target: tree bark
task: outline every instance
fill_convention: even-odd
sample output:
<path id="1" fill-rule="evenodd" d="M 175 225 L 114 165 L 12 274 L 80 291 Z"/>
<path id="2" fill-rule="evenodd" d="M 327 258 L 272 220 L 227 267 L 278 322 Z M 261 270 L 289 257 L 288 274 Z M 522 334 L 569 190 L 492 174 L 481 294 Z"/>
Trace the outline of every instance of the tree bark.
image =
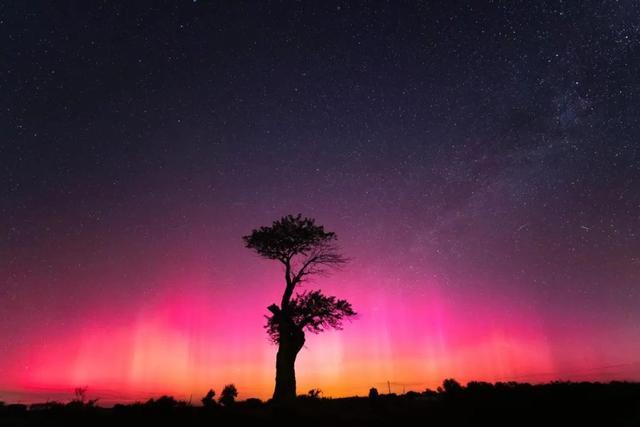
<path id="1" fill-rule="evenodd" d="M 273 396 L 273 401 L 284 402 L 289 402 L 295 400 L 296 396 L 295 362 L 297 355 L 303 346 L 305 341 L 304 331 L 294 326 L 293 331 L 281 331 L 279 345 L 276 360 L 276 371 L 275 388 Z M 286 327 L 282 329 L 290 329 Z"/>

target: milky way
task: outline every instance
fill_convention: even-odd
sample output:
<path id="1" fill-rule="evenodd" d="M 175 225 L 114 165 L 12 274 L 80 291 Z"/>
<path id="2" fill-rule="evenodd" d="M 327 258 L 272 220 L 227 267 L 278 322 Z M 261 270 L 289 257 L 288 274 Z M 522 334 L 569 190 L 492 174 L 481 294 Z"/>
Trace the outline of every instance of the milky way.
<path id="1" fill-rule="evenodd" d="M 370 386 L 421 390 L 449 377 L 495 381 L 640 379 L 640 10 L 635 2 L 507 2 L 483 5 L 421 4 L 294 3 L 180 2 L 126 5 L 17 2 L 0 6 L 1 63 L 0 218 L 0 400 L 66 399 L 79 384 L 107 402 L 140 399 L 166 392 L 185 398 L 235 381 L 242 396 L 268 397 L 272 388 L 275 350 L 262 328 L 267 305 L 278 300 L 283 284 L 279 266 L 256 257 L 242 245 L 241 236 L 286 214 L 303 212 L 336 233 L 351 264 L 343 271 L 308 285 L 350 299 L 360 316 L 343 330 L 309 337 L 297 368 L 301 391 L 318 386 L 328 395 L 366 394 Z"/>

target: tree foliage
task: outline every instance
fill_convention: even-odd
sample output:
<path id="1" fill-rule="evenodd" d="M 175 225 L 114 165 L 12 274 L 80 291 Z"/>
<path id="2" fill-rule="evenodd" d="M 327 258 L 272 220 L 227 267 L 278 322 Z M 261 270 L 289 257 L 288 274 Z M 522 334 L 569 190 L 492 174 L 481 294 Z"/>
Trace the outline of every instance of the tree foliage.
<path id="1" fill-rule="evenodd" d="M 284 262 L 291 259 L 294 255 L 301 254 L 305 255 L 311 251 L 319 244 L 336 239 L 335 233 L 331 232 L 325 232 L 323 226 L 316 225 L 314 219 L 303 217 L 300 214 L 296 216 L 288 215 L 276 221 L 269 227 L 265 226 L 253 230 L 251 234 L 243 237 L 247 248 L 253 249 L 265 258 L 278 260 Z"/>
<path id="2" fill-rule="evenodd" d="M 344 319 L 357 315 L 349 302 L 343 299 L 339 299 L 333 296 L 326 296 L 319 290 L 301 292 L 290 301 L 289 308 L 289 318 L 298 328 L 303 329 L 316 334 L 322 332 L 327 329 L 342 329 L 342 324 Z M 277 312 L 267 317 L 267 323 L 265 327 L 272 341 L 276 343 L 279 341 L 280 322 L 284 321 L 280 314 Z"/>
<path id="3" fill-rule="evenodd" d="M 212 389 L 210 389 L 207 393 L 201 400 L 202 403 L 204 407 L 212 407 L 216 405 L 215 398 L 216 392 Z"/>
<path id="4" fill-rule="evenodd" d="M 230 406 L 234 404 L 238 393 L 237 389 L 234 384 L 228 384 L 224 386 L 224 387 L 220 395 L 219 401 L 222 405 L 226 406 Z"/>
<path id="5" fill-rule="evenodd" d="M 262 227 L 253 230 L 251 234 L 243 237 L 246 247 L 254 250 L 260 255 L 266 258 L 280 261 L 286 267 L 286 278 L 288 286 L 293 287 L 304 280 L 306 276 L 325 273 L 329 268 L 339 268 L 349 260 L 340 254 L 335 243 L 337 239 L 335 233 L 325 231 L 323 226 L 315 224 L 315 219 L 298 216 L 288 215 L 276 221 L 269 227 Z"/>

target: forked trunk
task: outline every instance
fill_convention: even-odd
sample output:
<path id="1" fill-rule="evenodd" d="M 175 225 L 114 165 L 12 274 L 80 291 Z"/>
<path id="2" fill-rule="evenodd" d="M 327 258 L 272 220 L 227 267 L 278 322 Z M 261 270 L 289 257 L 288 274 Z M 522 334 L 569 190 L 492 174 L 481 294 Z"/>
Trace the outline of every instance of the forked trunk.
<path id="1" fill-rule="evenodd" d="M 297 355 L 304 344 L 305 340 L 303 332 L 299 330 L 292 334 L 281 335 L 276 360 L 276 373 L 275 388 L 273 396 L 273 401 L 284 402 L 289 402 L 295 400 L 296 393 L 295 363 Z"/>

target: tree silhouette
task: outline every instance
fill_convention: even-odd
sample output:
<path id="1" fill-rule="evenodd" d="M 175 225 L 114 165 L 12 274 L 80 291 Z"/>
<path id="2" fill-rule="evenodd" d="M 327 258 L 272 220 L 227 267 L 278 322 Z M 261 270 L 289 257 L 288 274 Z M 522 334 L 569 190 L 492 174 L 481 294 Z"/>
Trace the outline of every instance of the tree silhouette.
<path id="1" fill-rule="evenodd" d="M 234 384 L 225 385 L 220 395 L 219 402 L 226 407 L 232 406 L 235 402 L 235 400 L 238 394 L 237 389 Z"/>
<path id="2" fill-rule="evenodd" d="M 313 388 L 308 391 L 307 395 L 309 398 L 316 399 L 320 398 L 320 397 L 322 393 L 321 389 L 317 388 Z"/>
<path id="3" fill-rule="evenodd" d="M 459 382 L 452 378 L 448 378 L 448 379 L 443 380 L 443 384 L 442 387 L 444 391 L 445 392 L 451 394 L 456 394 L 460 393 L 463 387 L 462 386 Z"/>
<path id="4" fill-rule="evenodd" d="M 377 388 L 373 387 L 371 389 L 370 387 L 369 393 L 368 395 L 369 399 L 374 400 L 378 399 L 379 395 Z"/>
<path id="5" fill-rule="evenodd" d="M 88 389 L 89 388 L 85 386 L 83 387 L 76 387 L 74 390 L 75 401 L 84 404 L 86 400 L 86 393 Z"/>
<path id="6" fill-rule="evenodd" d="M 331 270 L 342 267 L 348 260 L 337 249 L 335 233 L 325 231 L 323 226 L 316 225 L 314 219 L 288 215 L 276 221 L 269 227 L 262 227 L 243 237 L 246 247 L 254 250 L 264 258 L 278 261 L 284 266 L 285 286 L 280 305 L 272 304 L 267 308 L 272 314 L 267 316 L 267 323 L 265 327 L 272 341 L 278 345 L 276 360 L 276 382 L 273 397 L 274 401 L 288 401 L 296 398 L 295 362 L 297 355 L 305 342 L 305 331 L 316 333 L 329 329 L 341 329 L 343 320 L 356 314 L 349 302 L 322 294 L 319 290 L 307 291 L 294 295 L 294 289 L 312 276 L 325 275 Z"/>
<path id="7" fill-rule="evenodd" d="M 202 403 L 204 407 L 209 408 L 216 406 L 215 397 L 216 394 L 214 390 L 210 389 L 207 393 L 201 400 Z"/>

